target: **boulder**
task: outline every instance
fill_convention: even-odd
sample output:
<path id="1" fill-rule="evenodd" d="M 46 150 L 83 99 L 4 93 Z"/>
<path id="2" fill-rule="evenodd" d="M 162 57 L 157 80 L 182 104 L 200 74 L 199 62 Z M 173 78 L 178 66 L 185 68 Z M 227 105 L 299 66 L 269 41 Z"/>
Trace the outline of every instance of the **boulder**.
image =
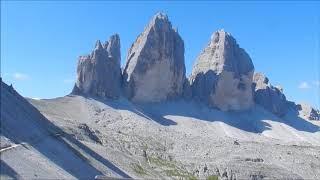
<path id="1" fill-rule="evenodd" d="M 112 36 L 111 35 L 110 39 L 103 44 L 98 40 L 94 49 L 90 55 L 80 56 L 79 59 L 77 69 L 77 78 L 76 83 L 73 89 L 72 94 L 78 94 L 91 95 L 101 97 L 114 98 L 118 98 L 120 94 L 121 81 L 120 56 L 120 37 L 116 34 Z"/>
<path id="2" fill-rule="evenodd" d="M 254 69 L 254 67 L 251 59 L 244 49 L 240 48 L 235 39 L 228 33 L 223 30 L 219 30 L 213 34 L 208 45 L 201 53 L 198 57 L 192 71 L 190 79 L 193 97 L 221 110 L 225 111 L 234 110 L 239 111 L 248 109 L 253 106 L 252 80 Z"/>
<path id="3" fill-rule="evenodd" d="M 285 94 L 284 96 L 282 88 L 272 86 L 269 82 L 269 80 L 264 74 L 260 73 L 255 73 L 253 78 L 254 98 L 255 103 L 260 105 L 269 111 L 276 115 L 281 117 L 285 115 L 287 112 L 290 105 L 286 99 Z"/>
<path id="4" fill-rule="evenodd" d="M 296 106 L 299 113 L 299 116 L 305 119 L 312 120 L 320 120 L 320 111 L 315 109 L 316 108 L 314 108 L 307 104 L 297 104 L 297 106 Z"/>
<path id="5" fill-rule="evenodd" d="M 177 97 L 182 96 L 183 88 L 185 81 L 184 47 L 184 43 L 177 31 L 173 29 L 171 24 L 166 14 L 158 13 L 152 19 L 145 29 L 138 37 L 129 50 L 126 63 L 123 74 L 123 82 L 126 93 L 129 99 L 135 102 L 158 102 Z"/>

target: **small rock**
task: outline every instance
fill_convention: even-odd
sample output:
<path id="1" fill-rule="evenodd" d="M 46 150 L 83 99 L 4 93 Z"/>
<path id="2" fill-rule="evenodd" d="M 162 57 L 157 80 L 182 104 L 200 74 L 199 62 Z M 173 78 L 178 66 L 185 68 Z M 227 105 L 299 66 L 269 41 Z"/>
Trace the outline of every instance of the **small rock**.
<path id="1" fill-rule="evenodd" d="M 146 150 L 143 150 L 143 157 L 147 158 L 147 154 Z"/>
<path id="2" fill-rule="evenodd" d="M 263 162 L 265 161 L 261 158 L 245 158 L 245 161 L 258 162 Z"/>
<path id="3" fill-rule="evenodd" d="M 236 141 L 235 139 L 234 144 L 235 145 L 240 145 L 240 144 L 237 139 Z"/>
<path id="4" fill-rule="evenodd" d="M 204 169 L 203 167 L 203 172 L 206 173 L 208 169 L 207 165 L 205 163 Z"/>

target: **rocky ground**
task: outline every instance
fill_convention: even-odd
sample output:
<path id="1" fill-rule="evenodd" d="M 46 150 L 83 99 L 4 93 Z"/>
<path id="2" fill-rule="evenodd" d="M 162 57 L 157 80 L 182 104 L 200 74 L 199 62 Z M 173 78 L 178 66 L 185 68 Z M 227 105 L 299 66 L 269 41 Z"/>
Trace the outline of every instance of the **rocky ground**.
<path id="1" fill-rule="evenodd" d="M 160 103 L 146 104 L 135 104 L 122 97 L 117 100 L 106 100 L 74 95 L 53 99 L 39 100 L 25 99 L 12 88 L 2 83 L 1 90 L 1 174 L 1 179 L 15 178 L 34 179 L 52 178 L 69 179 L 91 179 L 98 175 L 102 175 L 110 177 L 125 177 L 151 179 L 214 179 L 218 177 L 224 179 L 320 179 L 320 121 L 310 121 L 298 117 L 294 110 L 281 119 L 257 105 L 246 112 L 225 112 L 213 109 L 199 102 L 179 100 Z"/>
<path id="2" fill-rule="evenodd" d="M 104 101 L 78 96 L 66 96 L 66 97 L 48 100 L 28 100 L 34 105 L 52 122 L 62 129 L 62 131 L 87 145 L 91 149 L 125 171 L 130 177 L 141 178 L 204 178 L 216 176 L 229 179 L 267 178 L 320 179 L 320 138 L 319 121 L 307 121 L 290 114 L 282 120 L 257 106 L 252 110 L 240 113 L 226 113 L 208 108 L 200 103 L 180 101 L 152 104 L 133 104 L 124 98 L 113 101 L 108 100 Z"/>

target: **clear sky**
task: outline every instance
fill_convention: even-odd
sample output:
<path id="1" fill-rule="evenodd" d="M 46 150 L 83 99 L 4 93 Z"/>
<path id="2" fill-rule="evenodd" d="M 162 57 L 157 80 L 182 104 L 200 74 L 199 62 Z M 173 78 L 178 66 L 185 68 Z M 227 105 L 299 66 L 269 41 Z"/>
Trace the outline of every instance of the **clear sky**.
<path id="1" fill-rule="evenodd" d="M 240 3 L 230 2 L 181 2 L 123 2 L 119 3 L 103 1 L 91 2 L 81 1 L 39 2 L 1 2 L 1 75 L 6 83 L 11 83 L 23 96 L 35 98 L 52 98 L 67 95 L 71 90 L 75 81 L 77 60 L 78 56 L 90 53 L 94 46 L 96 40 L 106 41 L 110 35 L 116 33 L 120 35 L 121 42 L 122 64 L 126 61 L 127 50 L 142 31 L 152 16 L 159 11 L 165 12 L 168 16 L 174 27 L 178 27 L 179 32 L 185 43 L 185 62 L 188 76 L 191 71 L 193 63 L 200 52 L 207 44 L 213 32 L 222 28 L 232 34 L 238 42 L 250 55 L 257 71 L 265 73 L 273 85 L 281 85 L 288 99 L 300 102 L 307 102 L 320 108 L 320 42 L 320 3 L 314 2 L 244 2 Z"/>

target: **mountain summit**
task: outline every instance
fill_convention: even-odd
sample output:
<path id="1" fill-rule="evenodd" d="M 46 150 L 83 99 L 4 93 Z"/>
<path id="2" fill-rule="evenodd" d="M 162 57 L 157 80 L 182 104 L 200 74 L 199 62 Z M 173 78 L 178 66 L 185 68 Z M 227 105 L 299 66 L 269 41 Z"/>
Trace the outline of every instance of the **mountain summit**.
<path id="1" fill-rule="evenodd" d="M 92 51 L 90 55 L 82 56 L 79 57 L 78 65 L 77 70 L 77 80 L 72 92 L 72 94 L 80 94 L 97 96 L 102 97 L 114 98 L 118 98 L 120 94 L 121 77 L 120 60 L 120 40 L 119 35 L 115 34 L 110 37 L 110 39 L 103 44 L 98 40 L 93 51 Z"/>
<path id="2" fill-rule="evenodd" d="M 161 102 L 174 99 L 181 98 L 192 101 L 196 100 L 223 111 L 244 111 L 250 109 L 255 105 L 259 105 L 276 115 L 280 117 L 285 116 L 290 109 L 294 109 L 297 113 L 304 117 L 311 117 L 308 119 L 319 119 L 318 111 L 312 111 L 306 106 L 302 106 L 293 102 L 287 101 L 282 89 L 271 85 L 268 80 L 263 74 L 254 72 L 254 66 L 252 60 L 246 51 L 240 47 L 235 38 L 229 33 L 222 29 L 213 33 L 209 42 L 197 58 L 193 67 L 192 72 L 189 78 L 186 77 L 186 71 L 184 59 L 184 43 L 178 32 L 173 27 L 166 14 L 159 12 L 153 16 L 145 28 L 132 45 L 128 52 L 125 66 L 122 72 L 120 65 L 120 37 L 116 34 L 111 36 L 109 40 L 102 44 L 99 39 L 90 55 L 80 56 L 77 68 L 77 80 L 72 92 L 74 94 L 106 98 L 117 99 L 123 94 L 131 101 L 141 103 L 150 103 Z"/>
<path id="3" fill-rule="evenodd" d="M 157 102 L 166 100 L 172 98 L 178 97 L 182 94 L 183 88 L 183 84 L 185 80 L 184 47 L 184 43 L 179 34 L 172 27 L 171 23 L 166 15 L 162 13 L 157 13 L 152 19 L 144 30 L 132 45 L 128 53 L 126 65 L 124 69 L 123 76 L 124 88 L 129 99 L 138 102 Z"/>
<path id="4" fill-rule="evenodd" d="M 190 79 L 193 93 L 194 96 L 210 105 L 225 111 L 232 110 L 243 110 L 248 109 L 253 106 L 252 85 L 252 80 L 254 71 L 254 67 L 251 59 L 244 49 L 240 48 L 235 39 L 228 33 L 223 30 L 219 30 L 213 34 L 208 45 L 201 53 L 197 59 L 192 71 Z"/>

